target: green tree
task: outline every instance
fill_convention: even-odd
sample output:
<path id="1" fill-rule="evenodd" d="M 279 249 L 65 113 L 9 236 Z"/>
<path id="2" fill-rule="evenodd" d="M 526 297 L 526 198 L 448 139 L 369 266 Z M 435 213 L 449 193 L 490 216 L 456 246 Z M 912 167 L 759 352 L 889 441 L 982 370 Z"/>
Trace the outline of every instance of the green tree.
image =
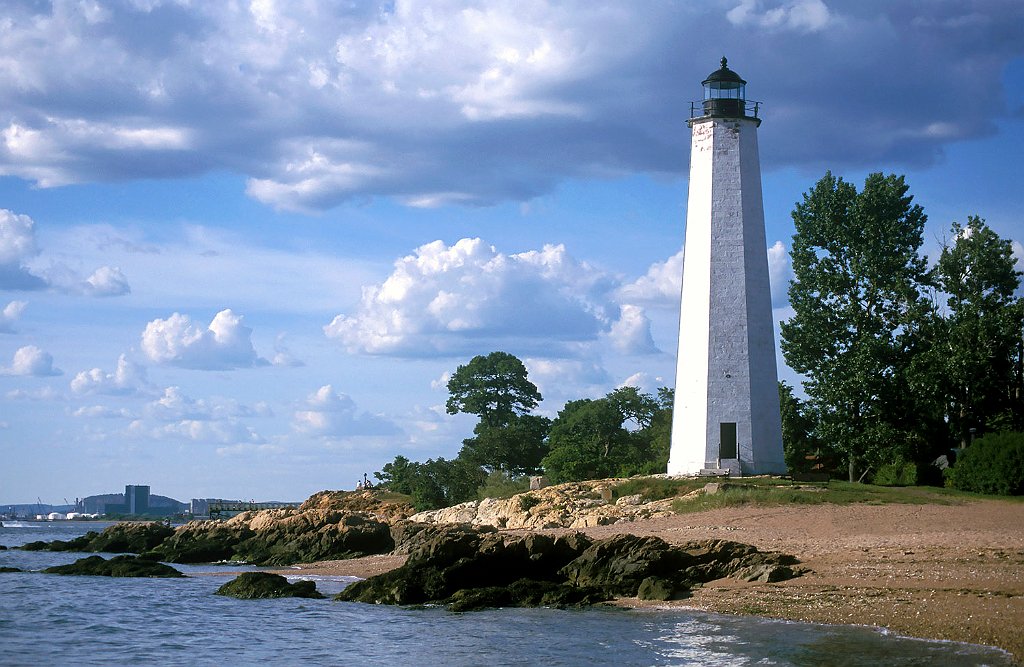
<path id="1" fill-rule="evenodd" d="M 662 472 L 667 464 L 671 414 L 671 391 L 661 391 L 658 400 L 631 387 L 622 387 L 599 399 L 583 399 L 567 403 L 552 424 L 548 439 L 550 451 L 541 464 L 552 481 L 560 482 Z"/>
<path id="2" fill-rule="evenodd" d="M 823 462 L 827 470 L 830 467 L 827 462 L 828 457 L 822 450 L 821 444 L 814 435 L 815 421 L 807 405 L 793 394 L 793 388 L 783 381 L 779 381 L 779 392 L 782 427 L 782 435 L 785 461 L 788 469 L 795 472 L 808 472 L 816 462 Z"/>
<path id="3" fill-rule="evenodd" d="M 397 455 L 393 461 L 384 465 L 381 471 L 374 472 L 374 477 L 380 481 L 381 485 L 392 491 L 403 494 L 412 495 L 415 484 L 418 464 L 401 455 Z"/>
<path id="4" fill-rule="evenodd" d="M 553 422 L 549 436 L 550 453 L 543 459 L 543 467 L 549 478 L 556 483 L 608 477 L 614 475 L 618 464 L 612 454 L 625 439 L 627 432 L 622 427 L 623 417 L 612 402 L 602 399 L 584 399 L 571 401 L 566 404 Z"/>
<path id="5" fill-rule="evenodd" d="M 964 226 L 954 222 L 951 231 L 954 243 L 945 245 L 936 266 L 937 285 L 947 296 L 948 315 L 943 320 L 934 361 L 943 371 L 943 386 L 947 399 L 947 413 L 953 438 L 963 447 L 969 443 L 969 432 L 973 429 L 980 435 L 989 430 L 995 421 L 1002 420 L 1011 428 L 1020 428 L 1019 360 L 1024 314 L 1024 301 L 1014 295 L 1020 284 L 1021 273 L 1016 270 L 1011 242 L 1001 238 L 978 217 L 972 215 Z"/>
<path id="6" fill-rule="evenodd" d="M 449 397 L 446 404 L 448 414 L 466 413 L 478 415 L 482 423 L 491 428 L 508 426 L 515 417 L 526 414 L 538 405 L 542 397 L 536 386 L 528 380 L 526 366 L 515 356 L 504 352 L 496 351 L 485 356 L 477 355 L 468 364 L 459 366 L 448 382 Z"/>
<path id="7" fill-rule="evenodd" d="M 402 456 L 396 456 L 394 461 L 384 465 L 382 471 L 376 472 L 375 476 L 387 490 L 412 496 L 415 508 L 420 511 L 445 507 L 474 499 L 478 487 L 486 481 L 487 473 L 470 461 L 458 458 L 449 460 L 443 458 L 429 459 L 425 463 L 413 462 Z"/>
<path id="8" fill-rule="evenodd" d="M 474 430 L 475 436 L 464 440 L 459 456 L 484 467 L 489 471 L 501 471 L 513 477 L 534 474 L 540 470 L 541 461 L 548 451 L 547 436 L 552 421 L 544 416 L 528 415 L 514 415 L 509 422 L 502 426 L 491 426 L 482 420 Z"/>
<path id="9" fill-rule="evenodd" d="M 795 315 L 781 326 L 783 352 L 790 367 L 806 376 L 805 387 L 812 407 L 818 416 L 817 435 L 846 456 L 851 482 L 863 469 L 900 455 L 921 437 L 907 427 L 908 370 L 918 325 L 928 306 L 920 294 L 929 279 L 925 259 L 919 254 L 926 217 L 921 207 L 913 204 L 903 177 L 869 174 L 861 191 L 828 172 L 798 203 L 792 215 L 796 229 L 791 256 L 795 278 L 788 292 Z"/>

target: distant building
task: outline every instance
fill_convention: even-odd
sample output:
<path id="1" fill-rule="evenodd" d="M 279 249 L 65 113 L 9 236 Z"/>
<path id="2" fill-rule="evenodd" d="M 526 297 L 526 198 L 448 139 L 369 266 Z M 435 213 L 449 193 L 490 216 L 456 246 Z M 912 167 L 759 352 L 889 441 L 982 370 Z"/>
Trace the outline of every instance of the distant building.
<path id="1" fill-rule="evenodd" d="M 126 485 L 125 490 L 125 503 L 128 514 L 145 514 L 149 513 L 150 485 Z"/>
<path id="2" fill-rule="evenodd" d="M 107 514 L 169 516 L 187 511 L 189 505 L 168 497 L 152 494 L 148 485 L 126 485 L 124 494 L 105 494 L 87 497 L 75 504 L 79 511 L 92 514 Z"/>
<path id="3" fill-rule="evenodd" d="M 230 500 L 218 498 L 202 498 L 204 499 L 192 498 L 189 506 L 190 512 L 193 516 L 209 516 L 209 507 L 211 503 L 240 503 L 243 501 L 237 500 Z"/>

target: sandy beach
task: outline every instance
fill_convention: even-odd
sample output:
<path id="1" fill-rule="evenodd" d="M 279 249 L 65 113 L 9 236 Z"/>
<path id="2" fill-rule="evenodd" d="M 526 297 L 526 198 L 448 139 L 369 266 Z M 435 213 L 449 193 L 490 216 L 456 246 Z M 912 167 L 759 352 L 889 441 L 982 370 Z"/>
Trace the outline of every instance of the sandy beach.
<path id="1" fill-rule="evenodd" d="M 750 614 L 793 620 L 878 626 L 908 636 L 986 644 L 1003 648 L 1022 660 L 1024 651 L 1024 502 L 988 500 L 946 505 L 830 505 L 733 508 L 585 529 L 593 538 L 622 533 L 656 535 L 675 543 L 707 538 L 728 539 L 796 556 L 809 571 L 797 579 L 771 584 L 719 580 L 696 589 L 688 599 L 659 604 L 725 613 Z M 341 561 L 329 561 L 298 566 L 309 573 L 366 577 L 400 566 L 406 557 L 386 555 Z M 647 604 L 636 600 L 622 600 L 621 605 Z"/>

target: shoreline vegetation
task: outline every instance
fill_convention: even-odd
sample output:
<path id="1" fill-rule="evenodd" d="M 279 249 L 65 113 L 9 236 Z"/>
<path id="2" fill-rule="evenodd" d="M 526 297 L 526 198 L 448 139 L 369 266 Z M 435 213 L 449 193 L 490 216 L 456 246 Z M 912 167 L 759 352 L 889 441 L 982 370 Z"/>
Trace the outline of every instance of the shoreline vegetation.
<path id="1" fill-rule="evenodd" d="M 566 538 L 579 533 L 595 543 L 621 535 L 662 539 L 674 548 L 691 548 L 701 540 L 737 542 L 767 553 L 795 557 L 797 576 L 781 581 L 747 581 L 744 577 L 724 576 L 698 582 L 665 600 L 615 596 L 614 605 L 683 608 L 820 623 L 876 626 L 905 636 L 992 645 L 1010 652 L 1019 663 L 1024 655 L 1024 550 L 1024 502 L 1017 499 L 998 499 L 923 487 L 887 488 L 853 484 L 803 485 L 767 477 L 721 483 L 658 476 L 562 484 L 501 499 L 488 499 L 415 515 L 400 496 L 375 491 L 318 493 L 296 510 L 271 510 L 240 515 L 229 520 L 192 522 L 154 545 L 155 533 L 134 545 L 175 562 L 202 562 L 200 551 L 242 561 L 238 554 L 259 554 L 282 575 L 352 576 L 367 579 L 394 572 L 416 558 L 415 536 L 477 526 L 485 535 L 503 538 L 506 543 Z M 284 543 L 305 545 L 300 551 L 282 551 Z M 391 544 L 376 524 L 390 526 Z M 297 559 L 298 553 L 323 555 Z"/>

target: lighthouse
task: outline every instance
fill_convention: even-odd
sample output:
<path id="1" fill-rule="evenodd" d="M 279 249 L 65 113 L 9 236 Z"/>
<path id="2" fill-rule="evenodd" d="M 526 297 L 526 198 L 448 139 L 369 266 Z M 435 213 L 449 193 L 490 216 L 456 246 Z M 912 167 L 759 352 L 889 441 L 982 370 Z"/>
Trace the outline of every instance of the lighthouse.
<path id="1" fill-rule="evenodd" d="M 735 475 L 777 474 L 786 472 L 783 451 L 771 301 L 757 137 L 759 103 L 746 101 L 744 80 L 730 68 L 723 56 L 720 68 L 703 80 L 703 101 L 691 105 L 691 152 L 674 407 L 668 474 L 687 475 L 710 471 Z"/>

